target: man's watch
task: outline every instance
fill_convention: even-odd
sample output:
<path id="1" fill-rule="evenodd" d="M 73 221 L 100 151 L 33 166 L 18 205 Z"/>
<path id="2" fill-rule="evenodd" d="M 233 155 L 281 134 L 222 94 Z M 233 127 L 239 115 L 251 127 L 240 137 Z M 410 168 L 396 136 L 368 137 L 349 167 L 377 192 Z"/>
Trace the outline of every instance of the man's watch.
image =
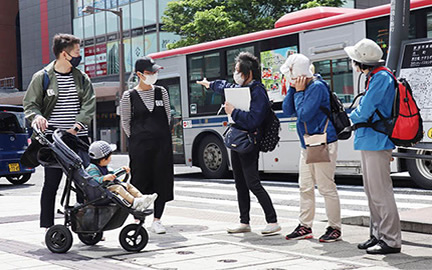
<path id="1" fill-rule="evenodd" d="M 73 130 L 77 132 L 81 131 L 80 130 L 77 126 L 74 126 Z"/>

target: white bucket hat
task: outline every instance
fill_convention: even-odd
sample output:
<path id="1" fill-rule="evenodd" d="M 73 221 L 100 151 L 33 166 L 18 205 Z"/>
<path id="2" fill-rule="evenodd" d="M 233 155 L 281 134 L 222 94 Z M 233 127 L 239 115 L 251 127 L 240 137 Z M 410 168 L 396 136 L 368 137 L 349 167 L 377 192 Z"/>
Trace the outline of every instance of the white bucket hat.
<path id="1" fill-rule="evenodd" d="M 117 148 L 118 147 L 114 144 L 108 144 L 107 142 L 103 141 L 94 141 L 89 147 L 89 151 L 88 149 L 89 156 L 93 159 L 99 159 L 103 158 L 107 156 L 111 153 L 115 151 Z"/>
<path id="2" fill-rule="evenodd" d="M 350 58 L 360 63 L 365 64 L 375 64 L 383 62 L 385 60 L 382 60 L 383 53 L 380 47 L 377 43 L 372 40 L 366 38 L 361 40 L 353 46 L 349 46 L 344 48 L 345 51 Z"/>
<path id="3" fill-rule="evenodd" d="M 302 54 L 293 54 L 289 56 L 285 62 L 280 68 L 281 73 L 287 76 L 287 81 L 289 81 L 300 76 L 305 76 L 309 78 L 313 77 L 313 74 L 310 67 L 311 67 L 311 62 L 309 58 Z"/>

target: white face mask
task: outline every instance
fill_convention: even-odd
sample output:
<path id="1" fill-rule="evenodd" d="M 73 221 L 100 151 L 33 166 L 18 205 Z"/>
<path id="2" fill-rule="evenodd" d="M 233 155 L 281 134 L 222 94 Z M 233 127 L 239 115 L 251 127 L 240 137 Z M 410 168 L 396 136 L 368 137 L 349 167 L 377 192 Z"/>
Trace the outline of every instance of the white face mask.
<path id="1" fill-rule="evenodd" d="M 235 71 L 233 75 L 233 78 L 236 84 L 241 85 L 243 85 L 244 81 L 243 77 L 242 79 L 242 74 L 240 73 L 241 72 Z"/>
<path id="2" fill-rule="evenodd" d="M 143 80 L 144 83 L 148 85 L 151 85 L 155 84 L 158 78 L 158 73 L 156 73 L 151 75 L 147 74 L 142 74 L 145 76 L 145 80 Z"/>

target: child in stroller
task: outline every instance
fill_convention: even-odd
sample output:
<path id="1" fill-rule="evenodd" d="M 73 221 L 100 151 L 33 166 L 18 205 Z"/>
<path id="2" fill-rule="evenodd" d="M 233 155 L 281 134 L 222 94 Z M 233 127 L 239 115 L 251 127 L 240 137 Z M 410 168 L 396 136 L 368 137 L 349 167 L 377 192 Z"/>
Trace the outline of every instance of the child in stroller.
<path id="1" fill-rule="evenodd" d="M 114 172 L 108 165 L 110 164 L 112 152 L 116 150 L 116 145 L 111 145 L 104 141 L 95 141 L 90 146 L 88 152 L 91 159 L 91 163 L 86 170 L 94 179 L 104 186 L 110 191 L 116 195 L 128 206 L 139 211 L 143 211 L 149 207 L 156 199 L 158 195 L 156 193 L 149 195 L 144 195 L 131 184 L 119 181 L 117 178 L 118 173 L 122 170 L 129 174 L 130 170 L 126 165 Z"/>
<path id="2" fill-rule="evenodd" d="M 43 167 L 50 167 L 61 168 L 66 177 L 61 203 L 64 215 L 64 224 L 56 224 L 48 229 L 45 236 L 45 242 L 49 250 L 55 253 L 65 253 L 71 248 L 73 240 L 71 230 L 77 234 L 79 239 L 86 245 L 94 245 L 102 239 L 104 231 L 112 230 L 122 227 L 130 214 L 139 222 L 127 225 L 120 231 L 119 240 L 122 247 L 127 251 L 140 252 L 148 243 L 148 234 L 143 225 L 146 217 L 154 213 L 150 208 L 143 211 L 138 211 L 127 205 L 112 192 L 105 188 L 86 172 L 85 168 L 89 159 L 88 150 L 89 146 L 75 136 L 60 130 L 55 130 L 52 136 L 52 141 L 41 131 L 37 127 L 32 126 L 36 135 L 35 139 L 42 145 L 37 151 L 37 160 Z M 70 196 L 72 191 L 82 196 L 83 202 L 71 205 Z M 129 175 L 124 169 L 115 174 L 117 178 L 122 174 L 127 173 L 122 182 L 126 182 Z"/>

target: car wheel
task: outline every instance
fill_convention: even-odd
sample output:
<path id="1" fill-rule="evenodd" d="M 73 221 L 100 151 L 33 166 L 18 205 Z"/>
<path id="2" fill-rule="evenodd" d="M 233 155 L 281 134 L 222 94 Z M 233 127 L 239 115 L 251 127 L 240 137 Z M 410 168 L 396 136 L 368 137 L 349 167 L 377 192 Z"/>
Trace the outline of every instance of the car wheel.
<path id="1" fill-rule="evenodd" d="M 45 242 L 49 250 L 54 253 L 64 253 L 68 251 L 71 247 L 72 245 L 73 239 L 72 235 L 70 231 L 66 226 L 62 225 L 55 225 L 51 227 L 50 227 L 45 236 Z"/>
<path id="2" fill-rule="evenodd" d="M 147 244 L 149 239 L 147 231 L 141 225 L 135 224 L 129 224 L 121 230 L 119 237 L 119 240 L 122 247 L 127 251 L 134 252 L 138 252 L 142 250 Z"/>
<path id="3" fill-rule="evenodd" d="M 6 176 L 6 178 L 7 180 L 14 185 L 20 185 L 25 183 L 30 179 L 31 175 L 30 173 L 26 174 L 16 175 L 12 175 Z"/>
<path id="4" fill-rule="evenodd" d="M 432 160 L 422 159 L 407 159 L 406 162 L 409 173 L 416 185 L 422 188 L 427 189 L 432 189 Z M 432 150 L 419 150 L 417 151 L 413 151 L 414 153 L 424 155 L 432 155 Z"/>
<path id="5" fill-rule="evenodd" d="M 222 141 L 217 137 L 213 135 L 205 136 L 200 143 L 198 151 L 198 159 L 200 167 L 205 178 L 223 178 L 227 176 L 228 170 L 228 156 L 226 148 Z"/>
<path id="6" fill-rule="evenodd" d="M 98 243 L 102 239 L 103 235 L 102 231 L 101 233 L 78 233 L 78 237 L 81 241 L 82 242 L 87 245 L 94 245 Z"/>

